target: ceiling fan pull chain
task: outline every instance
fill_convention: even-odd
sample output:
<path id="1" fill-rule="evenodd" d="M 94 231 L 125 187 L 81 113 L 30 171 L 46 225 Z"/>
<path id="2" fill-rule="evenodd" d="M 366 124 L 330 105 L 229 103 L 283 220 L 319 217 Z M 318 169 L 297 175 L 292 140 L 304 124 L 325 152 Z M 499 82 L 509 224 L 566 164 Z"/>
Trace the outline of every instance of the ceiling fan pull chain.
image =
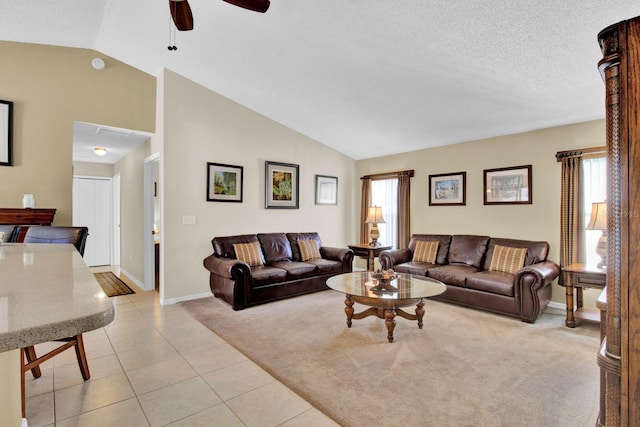
<path id="1" fill-rule="evenodd" d="M 172 25 L 172 20 L 170 17 L 169 22 L 169 43 L 168 47 L 167 47 L 169 51 L 174 51 L 178 49 L 175 45 L 175 28 L 173 24 Z M 175 1 L 171 3 L 175 4 Z"/>

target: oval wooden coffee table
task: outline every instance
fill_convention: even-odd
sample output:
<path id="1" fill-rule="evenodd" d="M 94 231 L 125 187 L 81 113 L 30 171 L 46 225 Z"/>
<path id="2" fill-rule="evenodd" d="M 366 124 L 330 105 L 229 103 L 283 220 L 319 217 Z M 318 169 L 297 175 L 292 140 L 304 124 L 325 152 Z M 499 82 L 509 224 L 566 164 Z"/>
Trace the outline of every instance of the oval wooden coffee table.
<path id="1" fill-rule="evenodd" d="M 401 274 L 395 279 L 383 282 L 373 278 L 372 273 L 363 271 L 343 274 L 331 277 L 327 281 L 327 285 L 332 289 L 345 294 L 345 311 L 347 318 L 347 327 L 351 327 L 352 319 L 360 319 L 370 316 L 375 316 L 385 320 L 388 333 L 387 338 L 390 343 L 394 341 L 393 333 L 395 326 L 395 317 L 399 316 L 409 320 L 417 320 L 419 329 L 423 328 L 424 304 L 424 299 L 441 294 L 446 290 L 446 286 L 440 281 L 425 277 L 407 274 Z M 354 302 L 371 307 L 362 312 L 354 313 Z M 416 304 L 415 315 L 404 311 L 399 307 L 405 307 Z"/>

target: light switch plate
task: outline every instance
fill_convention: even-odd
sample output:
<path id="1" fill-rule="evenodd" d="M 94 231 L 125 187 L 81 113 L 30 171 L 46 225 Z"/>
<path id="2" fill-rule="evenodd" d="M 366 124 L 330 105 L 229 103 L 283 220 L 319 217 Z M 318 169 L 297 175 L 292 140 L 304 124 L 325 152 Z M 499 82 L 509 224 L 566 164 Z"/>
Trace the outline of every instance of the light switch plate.
<path id="1" fill-rule="evenodd" d="M 196 216 L 194 215 L 185 215 L 182 217 L 182 221 L 183 225 L 191 225 L 196 224 Z"/>

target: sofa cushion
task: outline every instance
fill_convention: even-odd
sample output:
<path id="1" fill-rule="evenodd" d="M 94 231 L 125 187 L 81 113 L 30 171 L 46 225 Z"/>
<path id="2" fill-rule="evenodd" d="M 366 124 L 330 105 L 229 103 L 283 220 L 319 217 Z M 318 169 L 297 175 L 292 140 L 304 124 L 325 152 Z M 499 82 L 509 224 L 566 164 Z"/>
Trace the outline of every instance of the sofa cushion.
<path id="1" fill-rule="evenodd" d="M 247 234 L 245 235 L 240 235 L 221 237 L 217 237 L 212 239 L 212 244 L 214 251 L 215 255 L 219 257 L 230 258 L 235 258 L 235 251 L 232 245 L 239 243 L 243 243 L 260 242 L 255 234 Z"/>
<path id="2" fill-rule="evenodd" d="M 292 259 L 296 261 L 302 261 L 298 244 L 298 240 L 307 240 L 312 239 L 316 240 L 318 248 L 322 248 L 322 242 L 318 233 L 316 232 L 306 232 L 302 233 L 285 233 L 290 243 L 290 246 L 292 250 Z"/>
<path id="3" fill-rule="evenodd" d="M 489 270 L 492 258 L 493 258 L 493 252 L 496 245 L 519 248 L 527 248 L 527 252 L 524 264 L 525 266 L 546 261 L 548 254 L 549 246 L 547 242 L 541 241 L 533 241 L 512 239 L 500 238 L 491 238 L 488 245 L 487 253 L 485 259 L 484 270 Z"/>
<path id="4" fill-rule="evenodd" d="M 283 261 L 278 261 L 271 264 L 272 267 L 278 268 L 287 271 L 287 280 L 298 279 L 308 277 L 315 274 L 318 267 L 314 264 L 305 262 L 300 262 L 294 261 L 287 260 Z"/>
<path id="5" fill-rule="evenodd" d="M 449 285 L 455 285 L 463 287 L 465 286 L 465 280 L 468 275 L 478 272 L 480 270 L 474 266 L 463 264 L 448 264 L 450 265 L 437 266 L 428 270 L 427 272 L 427 276 L 435 279 Z"/>
<path id="6" fill-rule="evenodd" d="M 437 241 L 420 241 L 416 243 L 415 252 L 414 250 L 412 262 L 422 262 L 427 263 L 434 264 L 436 259 L 438 250 L 439 242 Z"/>
<path id="7" fill-rule="evenodd" d="M 454 235 L 451 240 L 451 244 L 449 250 L 449 255 L 448 259 L 449 263 L 460 263 L 469 265 L 477 268 L 481 268 L 483 259 L 486 251 L 489 238 L 488 236 L 464 235 Z"/>
<path id="8" fill-rule="evenodd" d="M 311 259 L 305 262 L 314 265 L 318 268 L 317 269 L 316 273 L 321 275 L 328 274 L 339 274 L 343 273 L 343 266 L 341 261 L 332 260 L 328 259 L 320 258 L 314 258 L 316 259 Z"/>
<path id="9" fill-rule="evenodd" d="M 519 248 L 507 247 L 499 245 L 496 245 L 493 251 L 489 271 L 497 271 L 511 274 L 515 274 L 516 271 L 524 266 L 525 259 L 527 251 L 527 248 Z"/>
<path id="10" fill-rule="evenodd" d="M 416 246 L 418 242 L 423 241 L 438 241 L 438 248 L 437 255 L 435 263 L 441 265 L 446 264 L 448 256 L 449 249 L 452 237 L 451 235 L 423 234 L 413 234 L 410 240 L 409 246 L 408 246 L 412 253 L 415 253 Z"/>
<path id="11" fill-rule="evenodd" d="M 469 288 L 501 295 L 512 297 L 514 296 L 514 275 L 509 273 L 494 271 L 481 271 L 468 276 L 466 280 L 466 287 Z"/>
<path id="12" fill-rule="evenodd" d="M 259 266 L 264 265 L 264 260 L 261 248 L 259 242 L 252 242 L 250 243 L 238 243 L 233 245 L 236 259 L 246 262 L 250 266 Z"/>
<path id="13" fill-rule="evenodd" d="M 268 266 L 258 266 L 251 268 L 252 283 L 252 287 L 256 288 L 257 287 L 267 286 L 286 281 L 287 279 L 287 273 L 285 270 Z"/>
<path id="14" fill-rule="evenodd" d="M 436 265 L 431 263 L 415 262 L 408 262 L 406 263 L 398 264 L 393 267 L 394 272 L 403 273 L 422 276 L 426 276 L 429 269 L 435 267 Z"/>
<path id="15" fill-rule="evenodd" d="M 265 259 L 266 264 L 269 265 L 275 262 L 285 260 L 292 260 L 292 250 L 289 241 L 284 233 L 260 233 L 256 235 L 260 242 Z"/>
<path id="16" fill-rule="evenodd" d="M 319 248 L 315 239 L 301 239 L 296 242 L 299 247 L 301 261 L 308 261 L 306 260 L 321 258 L 320 251 L 319 253 Z"/>

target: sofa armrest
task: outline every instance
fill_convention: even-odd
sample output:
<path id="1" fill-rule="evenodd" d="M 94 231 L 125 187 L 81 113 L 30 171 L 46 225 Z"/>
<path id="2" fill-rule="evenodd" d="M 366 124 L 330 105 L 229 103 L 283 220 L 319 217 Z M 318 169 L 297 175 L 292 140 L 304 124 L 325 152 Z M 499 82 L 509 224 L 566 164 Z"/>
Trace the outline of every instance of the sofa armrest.
<path id="1" fill-rule="evenodd" d="M 343 273 L 351 272 L 353 262 L 354 254 L 352 250 L 347 248 L 341 248 L 322 246 L 320 249 L 320 251 L 322 258 L 331 260 L 340 261 L 343 267 Z"/>
<path id="2" fill-rule="evenodd" d="M 411 250 L 407 248 L 402 249 L 393 249 L 381 251 L 379 255 L 379 259 L 382 269 L 393 269 L 395 265 L 400 264 L 411 261 L 413 258 L 413 254 Z"/>
<path id="3" fill-rule="evenodd" d="M 539 289 L 549 285 L 554 280 L 560 275 L 560 266 L 551 261 L 545 261 L 523 267 L 516 272 L 515 277 L 515 283 L 522 283 L 523 276 L 528 275 L 532 275 L 536 278 L 531 283 L 534 289 Z"/>
<path id="4" fill-rule="evenodd" d="M 537 263 L 522 268 L 516 272 L 514 280 L 515 292 L 520 294 L 521 303 L 520 316 L 521 320 L 532 323 L 539 317 L 547 306 L 551 298 L 551 282 L 559 276 L 560 272 L 560 268 L 556 263 L 549 261 Z"/>
<path id="5" fill-rule="evenodd" d="M 229 279 L 234 279 L 234 270 L 239 269 L 244 270 L 250 274 L 250 268 L 248 264 L 242 261 L 235 259 L 220 257 L 214 255 L 210 255 L 203 260 L 204 267 L 212 273 Z"/>

